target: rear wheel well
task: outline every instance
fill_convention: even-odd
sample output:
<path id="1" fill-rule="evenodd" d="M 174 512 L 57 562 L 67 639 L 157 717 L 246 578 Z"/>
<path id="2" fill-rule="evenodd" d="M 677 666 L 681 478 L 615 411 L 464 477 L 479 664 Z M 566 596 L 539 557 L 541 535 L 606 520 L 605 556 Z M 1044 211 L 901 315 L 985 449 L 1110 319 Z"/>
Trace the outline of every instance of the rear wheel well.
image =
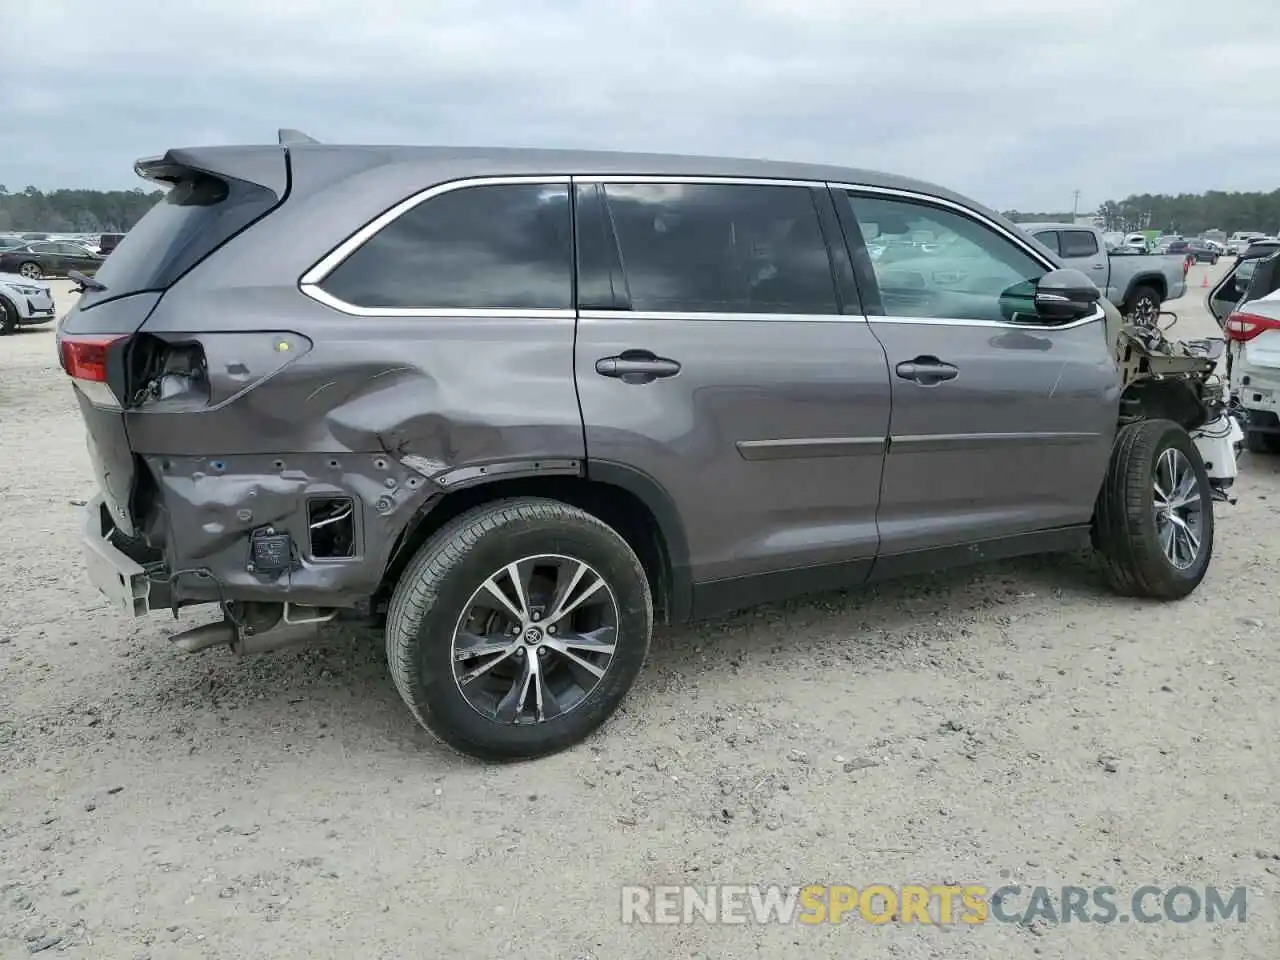
<path id="1" fill-rule="evenodd" d="M 1164 277 L 1156 275 L 1140 277 L 1133 282 L 1127 302 L 1132 302 L 1143 288 L 1151 289 L 1159 296 L 1162 302 L 1167 298 L 1168 288 Z"/>
<path id="2" fill-rule="evenodd" d="M 492 501 L 520 497 L 537 497 L 559 501 L 585 510 L 614 529 L 634 550 L 645 571 L 653 598 L 655 617 L 670 621 L 672 617 L 673 576 L 669 546 L 655 515 L 640 498 L 620 486 L 576 477 L 530 477 L 492 481 L 442 495 L 432 501 L 407 527 L 394 548 L 374 602 L 376 608 L 385 603 L 408 564 L 428 538 L 450 520 L 468 510 Z"/>

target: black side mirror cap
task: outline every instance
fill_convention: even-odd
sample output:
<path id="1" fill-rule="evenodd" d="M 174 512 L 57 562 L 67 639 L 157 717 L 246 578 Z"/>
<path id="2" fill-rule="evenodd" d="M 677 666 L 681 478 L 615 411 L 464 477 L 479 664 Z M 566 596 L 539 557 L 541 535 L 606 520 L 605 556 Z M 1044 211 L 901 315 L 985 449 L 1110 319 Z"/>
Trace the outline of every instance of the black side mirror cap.
<path id="1" fill-rule="evenodd" d="M 1089 277 L 1076 269 L 1064 268 L 1048 272 L 1035 283 L 1034 304 L 1037 315 L 1047 322 L 1066 322 L 1084 318 L 1096 311 L 1102 293 Z"/>

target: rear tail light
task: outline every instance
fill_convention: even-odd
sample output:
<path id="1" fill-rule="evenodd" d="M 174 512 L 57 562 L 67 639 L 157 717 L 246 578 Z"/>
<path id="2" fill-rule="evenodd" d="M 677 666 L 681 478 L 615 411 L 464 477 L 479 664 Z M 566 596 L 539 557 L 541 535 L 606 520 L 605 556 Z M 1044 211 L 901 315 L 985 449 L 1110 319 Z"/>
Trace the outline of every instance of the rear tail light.
<path id="1" fill-rule="evenodd" d="M 1280 330 L 1280 319 L 1247 312 L 1236 312 L 1229 315 L 1224 325 L 1224 331 L 1227 339 L 1238 342 L 1246 342 L 1256 337 L 1267 330 Z"/>
<path id="2" fill-rule="evenodd" d="M 112 344 L 125 339 L 125 335 L 89 336 L 63 335 L 59 341 L 60 363 L 65 372 L 74 379 L 105 384 L 108 379 L 108 351 Z"/>

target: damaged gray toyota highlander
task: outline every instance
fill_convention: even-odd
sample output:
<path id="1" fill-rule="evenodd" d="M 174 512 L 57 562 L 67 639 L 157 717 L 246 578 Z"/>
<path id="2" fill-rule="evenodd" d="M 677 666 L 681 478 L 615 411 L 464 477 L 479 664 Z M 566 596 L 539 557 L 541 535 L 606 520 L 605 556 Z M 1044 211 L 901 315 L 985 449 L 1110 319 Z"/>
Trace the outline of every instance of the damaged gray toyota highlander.
<path id="1" fill-rule="evenodd" d="M 172 638 L 185 653 L 220 645 L 245 654 L 299 642 L 338 616 L 384 617 L 391 678 L 417 720 L 452 748 L 483 759 L 542 756 L 578 743 L 612 715 L 641 671 L 654 622 L 708 617 L 760 602 L 969 563 L 1093 545 L 1111 586 L 1127 595 L 1176 600 L 1200 584 L 1212 556 L 1213 505 L 1236 472 L 1230 430 L 1209 346 L 1169 345 L 1155 329 L 1112 328 L 1096 287 L 998 215 L 940 187 L 857 170 L 793 163 L 591 152 L 324 145 L 284 130 L 277 145 L 174 149 L 135 168 L 167 192 L 115 249 L 58 327 L 59 356 L 82 412 L 100 492 L 84 512 L 83 550 L 92 582 L 128 616 L 213 604 L 220 618 Z"/>

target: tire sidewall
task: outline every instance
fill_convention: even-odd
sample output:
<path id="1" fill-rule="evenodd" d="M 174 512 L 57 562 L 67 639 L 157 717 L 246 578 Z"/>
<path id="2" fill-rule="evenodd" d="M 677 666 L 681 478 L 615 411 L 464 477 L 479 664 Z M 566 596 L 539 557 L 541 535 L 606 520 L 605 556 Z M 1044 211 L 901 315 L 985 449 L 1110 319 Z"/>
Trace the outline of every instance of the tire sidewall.
<path id="1" fill-rule="evenodd" d="M 1212 490 L 1204 463 L 1190 435 L 1179 425 L 1169 422 L 1146 465 L 1146 483 L 1141 517 L 1137 518 L 1148 562 L 1160 565 L 1169 581 L 1196 584 L 1203 580 L 1212 559 L 1214 532 L 1214 516 Z M 1161 546 L 1154 508 L 1154 485 L 1156 467 L 1162 455 L 1170 448 L 1177 449 L 1184 454 L 1194 470 L 1202 500 L 1201 548 L 1195 562 L 1185 569 L 1177 569 L 1167 559 Z"/>
<path id="2" fill-rule="evenodd" d="M 596 523 L 520 520 L 487 530 L 473 549 L 435 582 L 435 600 L 412 628 L 410 681 L 415 702 L 434 717 L 430 727 L 454 746 L 469 752 L 499 753 L 510 759 L 543 755 L 583 739 L 611 715 L 635 681 L 646 656 L 652 624 L 651 602 L 643 570 L 625 542 L 608 528 Z M 453 674 L 452 635 L 466 605 L 484 580 L 512 562 L 540 554 L 561 554 L 585 562 L 604 578 L 617 600 L 619 624 L 615 653 L 604 677 L 583 701 L 566 714 L 544 722 L 525 725 L 499 724 L 482 715 L 463 697 Z"/>
<path id="3" fill-rule="evenodd" d="M 16 330 L 19 324 L 19 319 L 16 308 L 4 297 L 0 295 L 0 335 L 4 335 L 12 333 Z"/>

